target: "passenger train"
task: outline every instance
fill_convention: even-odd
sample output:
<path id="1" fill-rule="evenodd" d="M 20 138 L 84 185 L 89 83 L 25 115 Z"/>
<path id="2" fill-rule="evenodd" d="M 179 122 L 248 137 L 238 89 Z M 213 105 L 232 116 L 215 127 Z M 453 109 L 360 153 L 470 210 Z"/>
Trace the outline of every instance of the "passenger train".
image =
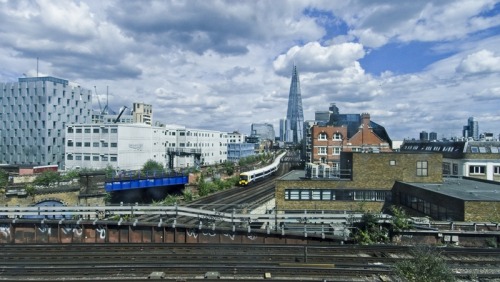
<path id="1" fill-rule="evenodd" d="M 241 173 L 240 174 L 239 186 L 246 186 L 256 181 L 263 179 L 263 178 L 272 174 L 276 172 L 279 166 L 282 157 L 285 156 L 286 152 L 282 152 L 273 162 L 273 163 L 264 167 L 260 168 L 254 170 Z"/>

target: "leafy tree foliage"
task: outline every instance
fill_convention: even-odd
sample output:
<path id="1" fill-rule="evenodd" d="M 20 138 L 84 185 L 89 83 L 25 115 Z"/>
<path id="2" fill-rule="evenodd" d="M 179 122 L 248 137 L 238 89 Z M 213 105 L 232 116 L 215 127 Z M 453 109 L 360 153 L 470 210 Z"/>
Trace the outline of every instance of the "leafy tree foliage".
<path id="1" fill-rule="evenodd" d="M 156 161 L 152 160 L 148 160 L 143 166 L 142 171 L 143 173 L 147 173 L 151 174 L 155 172 L 160 173 L 164 171 L 164 168 L 162 164 Z"/>
<path id="2" fill-rule="evenodd" d="M 34 185 L 41 186 L 49 187 L 52 183 L 53 184 L 57 183 L 61 181 L 61 176 L 59 172 L 51 171 L 45 171 L 43 172 L 37 176 L 33 182 Z"/>
<path id="3" fill-rule="evenodd" d="M 234 174 L 235 168 L 235 166 L 233 162 L 229 161 L 225 161 L 223 165 L 224 167 L 225 173 L 230 176 Z"/>
<path id="4" fill-rule="evenodd" d="M 392 231 L 397 232 L 410 229 L 412 227 L 412 223 L 409 220 L 409 218 L 401 207 L 392 206 L 391 208 L 391 212 L 393 215 L 391 224 L 392 230 Z"/>
<path id="5" fill-rule="evenodd" d="M 8 182 L 8 178 L 9 176 L 7 172 L 5 170 L 1 169 L 0 170 L 0 188 L 2 188 L 6 186 Z"/>
<path id="6" fill-rule="evenodd" d="M 357 242 L 364 245 L 368 245 L 373 244 L 380 243 L 388 241 L 388 230 L 380 225 L 379 226 L 378 220 L 378 216 L 371 213 L 365 213 L 362 217 L 359 223 L 355 224 L 357 228 L 354 234 L 354 237 Z"/>
<path id="7" fill-rule="evenodd" d="M 442 255 L 437 250 L 427 246 L 419 246 L 410 250 L 411 259 L 407 259 L 399 261 L 395 264 L 395 271 L 398 276 L 406 281 L 431 282 L 443 282 L 456 281 L 451 270 L 447 265 Z"/>

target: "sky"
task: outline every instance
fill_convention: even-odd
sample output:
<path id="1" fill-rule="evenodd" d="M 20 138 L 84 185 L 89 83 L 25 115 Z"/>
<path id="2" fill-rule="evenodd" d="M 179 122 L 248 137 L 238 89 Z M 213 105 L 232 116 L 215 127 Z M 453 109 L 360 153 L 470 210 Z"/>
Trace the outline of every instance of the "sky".
<path id="1" fill-rule="evenodd" d="M 369 113 L 372 121 L 384 126 L 392 140 L 418 138 L 421 131 L 436 132 L 439 138 L 459 137 L 470 116 L 479 122 L 479 133 L 492 132 L 497 137 L 500 132 L 500 1 L 490 0 L 397 0 L 323 0 L 314 1 L 254 0 L 228 1 L 208 0 L 142 1 L 0 0 L 0 82 L 14 82 L 22 76 L 53 76 L 69 80 L 91 90 L 95 110 L 107 103 L 117 112 L 123 106 L 131 107 L 135 101 L 153 105 L 153 120 L 166 124 L 182 125 L 191 128 L 250 134 L 251 123 L 271 123 L 279 131 L 279 120 L 286 116 L 292 68 L 295 63 L 299 73 L 305 120 L 313 120 L 315 111 L 326 111 L 331 103 L 335 103 L 341 114 Z"/>

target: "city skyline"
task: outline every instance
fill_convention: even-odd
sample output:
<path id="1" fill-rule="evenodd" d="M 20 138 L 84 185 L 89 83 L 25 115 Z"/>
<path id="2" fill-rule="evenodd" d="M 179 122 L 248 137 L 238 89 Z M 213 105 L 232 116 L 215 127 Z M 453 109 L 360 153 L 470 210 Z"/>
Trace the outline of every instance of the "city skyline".
<path id="1" fill-rule="evenodd" d="M 142 102 L 153 106 L 155 121 L 171 124 L 184 124 L 187 119 L 192 127 L 231 132 L 235 130 L 249 134 L 251 123 L 269 123 L 279 129 L 279 120 L 286 117 L 291 65 L 299 66 L 304 120 L 313 120 L 315 111 L 324 109 L 324 105 L 335 103 L 347 114 L 370 113 L 373 120 L 385 127 L 393 140 L 417 138 L 420 131 L 437 132 L 439 137 L 461 136 L 463 127 L 469 116 L 479 123 L 480 133 L 491 132 L 498 137 L 500 114 L 497 106 L 500 99 L 500 1 L 400 1 L 392 3 L 385 1 L 160 1 L 63 1 L 20 1 L 0 2 L 0 29 L 4 41 L 0 49 L 0 82 L 15 82 L 19 77 L 52 76 L 75 82 L 91 90 L 96 86 L 101 102 L 105 101 L 108 85 L 110 107 L 116 111 L 124 105 Z M 95 97 L 92 106 L 98 109 Z"/>

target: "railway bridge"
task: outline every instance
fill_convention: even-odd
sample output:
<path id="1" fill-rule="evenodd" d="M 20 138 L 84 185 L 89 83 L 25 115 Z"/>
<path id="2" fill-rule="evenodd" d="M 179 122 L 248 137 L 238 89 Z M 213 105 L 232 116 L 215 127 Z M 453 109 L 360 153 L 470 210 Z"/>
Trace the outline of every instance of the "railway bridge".
<path id="1" fill-rule="evenodd" d="M 282 213 L 265 214 L 229 213 L 178 206 L 136 206 L 74 206 L 0 207 L 0 244 L 86 243 L 204 243 L 267 244 L 337 244 L 348 243 L 352 240 L 348 230 L 351 222 L 360 220 L 363 214 L 334 213 L 310 213 L 306 212 L 290 214 Z M 485 242 L 500 242 L 500 224 L 494 223 L 444 223 L 445 229 L 441 229 L 435 222 L 433 226 L 428 222 L 419 224 L 415 222 L 415 229 L 400 232 L 391 238 L 394 243 L 403 244 L 412 243 L 439 244 L 450 243 L 462 246 L 484 246 Z M 380 223 L 390 223 L 391 216 L 381 214 L 378 219 Z M 181 219 L 187 217 L 197 219 L 195 224 L 183 224 Z M 160 215 L 155 222 L 140 219 L 148 215 Z"/>

